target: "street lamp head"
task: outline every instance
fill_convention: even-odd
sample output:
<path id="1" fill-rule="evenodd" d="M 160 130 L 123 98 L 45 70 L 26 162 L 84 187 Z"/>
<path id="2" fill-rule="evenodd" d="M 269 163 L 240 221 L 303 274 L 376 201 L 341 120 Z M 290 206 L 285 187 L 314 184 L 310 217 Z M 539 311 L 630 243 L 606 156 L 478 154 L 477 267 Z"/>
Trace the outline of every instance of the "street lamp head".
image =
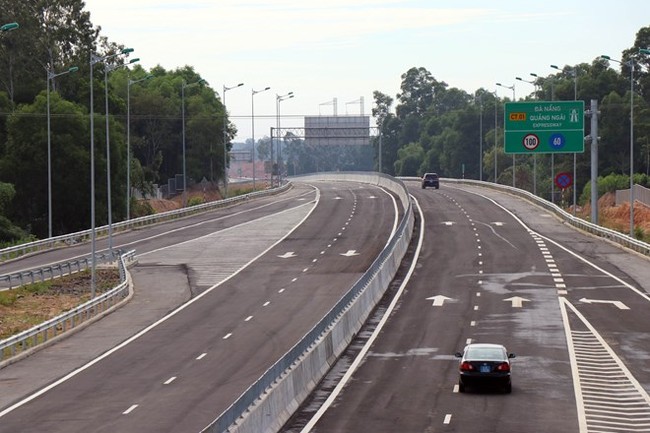
<path id="1" fill-rule="evenodd" d="M 516 77 L 516 80 L 523 81 L 525 81 L 520 77 Z"/>
<path id="2" fill-rule="evenodd" d="M 557 70 L 562 70 L 556 65 L 550 65 L 550 67 Z"/>
<path id="3" fill-rule="evenodd" d="M 496 85 L 499 86 L 503 86 L 502 83 L 497 82 Z"/>
<path id="4" fill-rule="evenodd" d="M 610 56 L 605 55 L 601 55 L 600 58 L 601 59 L 608 60 L 612 60 Z"/>
<path id="5" fill-rule="evenodd" d="M 75 66 L 74 67 L 70 67 L 68 70 L 69 73 L 73 73 L 77 72 L 79 68 Z"/>
<path id="6" fill-rule="evenodd" d="M 135 50 L 132 48 L 125 48 L 120 51 L 121 54 L 127 54 L 132 52 Z"/>
<path id="7" fill-rule="evenodd" d="M 11 23 L 8 23 L 1 26 L 0 27 L 0 32 L 7 32 L 19 28 L 19 24 L 15 22 Z"/>
<path id="8" fill-rule="evenodd" d="M 640 54 L 644 54 L 649 55 L 650 53 L 650 49 L 639 49 L 639 52 Z"/>
<path id="9" fill-rule="evenodd" d="M 536 78 L 538 78 L 538 75 L 535 73 L 530 73 L 530 75 Z"/>
<path id="10" fill-rule="evenodd" d="M 236 85 L 236 87 L 240 87 L 244 85 L 244 83 L 240 83 Z"/>
<path id="11" fill-rule="evenodd" d="M 131 59 L 128 64 L 132 64 L 140 61 L 140 58 L 133 58 L 135 59 Z"/>
<path id="12" fill-rule="evenodd" d="M 264 90 L 264 91 L 269 90 L 270 90 L 270 87 L 267 86 Z"/>

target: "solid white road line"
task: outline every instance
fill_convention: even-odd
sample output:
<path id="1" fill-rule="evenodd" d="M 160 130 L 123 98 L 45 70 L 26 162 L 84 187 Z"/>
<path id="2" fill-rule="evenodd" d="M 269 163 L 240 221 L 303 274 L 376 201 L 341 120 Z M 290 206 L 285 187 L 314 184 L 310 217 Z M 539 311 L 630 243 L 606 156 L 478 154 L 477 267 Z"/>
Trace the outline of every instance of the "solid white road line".
<path id="1" fill-rule="evenodd" d="M 420 237 L 414 255 L 414 259 L 403 281 L 393 299 L 371 335 L 335 388 L 322 405 L 301 431 L 301 433 L 309 433 L 320 419 L 333 403 L 359 366 L 372 345 L 382 330 L 385 324 L 398 302 L 415 269 L 418 262 L 424 239 L 424 232 L 425 222 L 423 213 L 416 198 L 411 196 L 418 210 L 420 217 Z"/>
<path id="2" fill-rule="evenodd" d="M 138 405 L 136 404 L 134 404 L 125 411 L 124 410 L 123 415 L 126 415 L 130 413 L 138 407 Z"/>

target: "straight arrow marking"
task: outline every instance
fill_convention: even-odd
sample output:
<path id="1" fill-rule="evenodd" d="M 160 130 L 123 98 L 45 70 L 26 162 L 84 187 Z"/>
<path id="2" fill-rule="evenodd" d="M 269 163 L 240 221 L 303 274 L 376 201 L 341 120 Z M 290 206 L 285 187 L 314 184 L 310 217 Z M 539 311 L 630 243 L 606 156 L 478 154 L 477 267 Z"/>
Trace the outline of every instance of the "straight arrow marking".
<path id="1" fill-rule="evenodd" d="M 355 251 L 357 250 L 349 250 L 345 253 L 341 253 L 340 255 L 348 257 L 359 255 L 360 254 Z"/>
<path id="2" fill-rule="evenodd" d="M 447 297 L 443 295 L 437 295 L 430 297 L 426 298 L 426 300 L 431 300 L 433 301 L 432 306 L 443 306 L 444 302 L 447 301 L 455 301 L 454 299 Z"/>
<path id="3" fill-rule="evenodd" d="M 511 302 L 513 308 L 520 308 L 523 306 L 523 302 L 530 302 L 530 300 L 520 297 L 516 296 L 509 298 L 503 300 L 506 302 Z"/>
<path id="4" fill-rule="evenodd" d="M 295 253 L 293 252 L 286 252 L 286 253 L 282 255 L 278 255 L 277 257 L 286 259 L 287 258 L 291 258 L 296 257 Z"/>

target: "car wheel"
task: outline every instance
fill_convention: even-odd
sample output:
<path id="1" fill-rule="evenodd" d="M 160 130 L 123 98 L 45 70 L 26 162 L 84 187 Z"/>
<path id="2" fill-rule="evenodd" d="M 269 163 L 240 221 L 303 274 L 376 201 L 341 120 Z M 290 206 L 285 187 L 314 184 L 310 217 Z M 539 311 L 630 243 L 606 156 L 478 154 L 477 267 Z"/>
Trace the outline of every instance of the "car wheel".
<path id="1" fill-rule="evenodd" d="M 439 189 L 439 186 L 434 187 L 437 189 Z"/>
<path id="2" fill-rule="evenodd" d="M 506 394 L 510 394 L 512 391 L 512 387 L 511 383 L 508 383 L 505 387 L 505 392 Z"/>
<path id="3" fill-rule="evenodd" d="M 465 391 L 465 385 L 461 382 L 459 381 L 458 387 L 459 393 L 464 393 Z"/>
<path id="4" fill-rule="evenodd" d="M 423 184 L 421 188 L 423 189 L 426 189 L 426 186 L 424 185 Z"/>

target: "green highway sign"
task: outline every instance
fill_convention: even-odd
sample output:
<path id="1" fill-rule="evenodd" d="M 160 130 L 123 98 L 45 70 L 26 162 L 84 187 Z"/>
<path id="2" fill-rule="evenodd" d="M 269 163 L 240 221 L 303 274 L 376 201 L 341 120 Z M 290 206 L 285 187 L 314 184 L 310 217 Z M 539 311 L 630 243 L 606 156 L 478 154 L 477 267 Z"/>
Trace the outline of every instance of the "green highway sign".
<path id="1" fill-rule="evenodd" d="M 584 153 L 584 101 L 539 101 L 537 102 L 513 102 L 505 104 L 504 135 L 505 153 L 510 154 L 545 153 Z"/>

